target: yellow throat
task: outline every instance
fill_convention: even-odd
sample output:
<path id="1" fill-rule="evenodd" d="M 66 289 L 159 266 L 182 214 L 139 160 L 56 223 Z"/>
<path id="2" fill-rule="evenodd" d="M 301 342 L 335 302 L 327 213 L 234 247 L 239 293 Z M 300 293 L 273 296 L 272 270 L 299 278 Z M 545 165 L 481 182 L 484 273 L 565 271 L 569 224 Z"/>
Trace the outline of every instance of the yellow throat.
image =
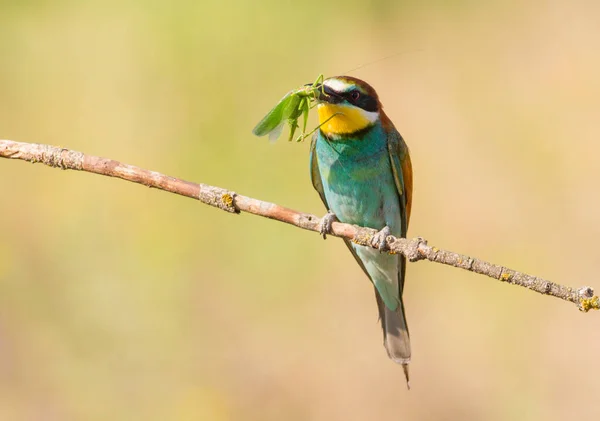
<path id="1" fill-rule="evenodd" d="M 378 116 L 376 112 L 369 112 L 357 107 L 347 105 L 324 103 L 318 104 L 318 112 L 320 128 L 323 133 L 327 135 L 341 135 L 354 133 L 364 129 L 371 125 L 377 120 Z"/>

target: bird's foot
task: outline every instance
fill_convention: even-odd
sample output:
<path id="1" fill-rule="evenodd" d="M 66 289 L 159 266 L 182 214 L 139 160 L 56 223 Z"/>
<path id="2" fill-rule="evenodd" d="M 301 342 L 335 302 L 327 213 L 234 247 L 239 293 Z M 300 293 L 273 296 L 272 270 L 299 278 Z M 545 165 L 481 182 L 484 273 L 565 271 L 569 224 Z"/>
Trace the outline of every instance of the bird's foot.
<path id="1" fill-rule="evenodd" d="M 374 247 L 378 248 L 379 251 L 382 252 L 386 251 L 388 248 L 387 236 L 391 235 L 391 229 L 386 225 L 383 229 L 373 236 L 371 243 Z"/>
<path id="2" fill-rule="evenodd" d="M 327 214 L 322 217 L 321 221 L 320 232 L 323 237 L 323 239 L 326 239 L 326 235 L 332 233 L 332 224 L 333 222 L 337 222 L 338 220 L 335 214 L 329 210 L 328 210 Z"/>

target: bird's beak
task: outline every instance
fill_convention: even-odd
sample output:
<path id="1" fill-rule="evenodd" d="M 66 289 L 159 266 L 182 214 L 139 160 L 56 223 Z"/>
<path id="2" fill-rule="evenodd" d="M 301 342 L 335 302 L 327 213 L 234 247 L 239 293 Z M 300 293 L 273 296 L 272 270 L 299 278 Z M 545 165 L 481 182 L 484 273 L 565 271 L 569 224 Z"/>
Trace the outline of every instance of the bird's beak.
<path id="1" fill-rule="evenodd" d="M 314 87 L 316 93 L 316 97 L 319 102 L 336 103 L 342 102 L 342 98 L 334 91 L 326 85 L 320 84 Z M 313 84 L 308 84 L 304 86 L 313 86 Z"/>

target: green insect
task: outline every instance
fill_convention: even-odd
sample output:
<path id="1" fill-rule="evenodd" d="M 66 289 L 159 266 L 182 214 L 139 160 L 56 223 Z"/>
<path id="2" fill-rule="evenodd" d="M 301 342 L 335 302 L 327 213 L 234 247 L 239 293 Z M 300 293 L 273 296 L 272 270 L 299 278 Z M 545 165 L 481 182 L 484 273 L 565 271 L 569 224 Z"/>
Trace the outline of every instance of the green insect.
<path id="1" fill-rule="evenodd" d="M 287 121 L 290 127 L 289 141 L 293 140 L 296 130 L 300 127 L 298 121 L 302 115 L 303 117 L 302 133 L 296 139 L 297 143 L 312 135 L 319 127 L 306 134 L 309 111 L 315 106 L 319 91 L 322 87 L 324 77 L 321 73 L 312 85 L 309 84 L 289 92 L 278 102 L 256 126 L 253 130 L 253 135 L 260 136 L 269 135 L 269 139 L 273 141 L 277 140 L 281 134 L 284 125 Z"/>

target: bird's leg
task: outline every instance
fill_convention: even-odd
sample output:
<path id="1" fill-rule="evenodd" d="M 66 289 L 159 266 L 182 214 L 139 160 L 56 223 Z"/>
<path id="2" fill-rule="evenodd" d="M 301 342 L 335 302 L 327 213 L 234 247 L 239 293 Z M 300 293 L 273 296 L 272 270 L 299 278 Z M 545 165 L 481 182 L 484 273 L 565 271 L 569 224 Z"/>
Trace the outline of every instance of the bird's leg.
<path id="1" fill-rule="evenodd" d="M 330 210 L 328 210 L 327 214 L 322 217 L 321 222 L 320 232 L 323 237 L 323 239 L 326 239 L 326 235 L 332 233 L 332 223 L 338 221 L 338 220 L 335 214 Z"/>
<path id="2" fill-rule="evenodd" d="M 387 238 L 390 234 L 391 236 L 391 231 L 389 227 L 386 225 L 383 229 L 373 236 L 371 243 L 373 246 L 378 248 L 380 252 L 386 251 L 388 248 Z"/>

